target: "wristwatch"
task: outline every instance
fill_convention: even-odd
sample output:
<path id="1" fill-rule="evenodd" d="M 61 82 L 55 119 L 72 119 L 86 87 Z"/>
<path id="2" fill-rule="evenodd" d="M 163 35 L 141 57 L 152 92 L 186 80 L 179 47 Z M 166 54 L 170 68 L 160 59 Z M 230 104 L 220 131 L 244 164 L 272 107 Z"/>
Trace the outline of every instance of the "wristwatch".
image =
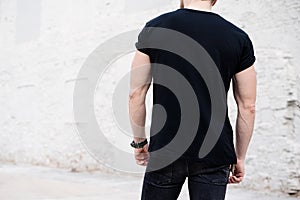
<path id="1" fill-rule="evenodd" d="M 134 148 L 142 148 L 148 143 L 147 138 L 143 141 L 138 143 L 137 144 L 134 140 L 129 144 Z"/>

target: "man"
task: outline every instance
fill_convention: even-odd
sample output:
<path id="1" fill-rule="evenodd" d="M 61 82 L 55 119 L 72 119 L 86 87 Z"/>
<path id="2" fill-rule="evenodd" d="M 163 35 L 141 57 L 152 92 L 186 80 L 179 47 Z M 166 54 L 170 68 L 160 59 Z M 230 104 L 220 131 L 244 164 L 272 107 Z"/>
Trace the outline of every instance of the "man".
<path id="1" fill-rule="evenodd" d="M 240 183 L 245 176 L 244 165 L 247 149 L 252 135 L 255 115 L 256 87 L 256 73 L 253 65 L 255 61 L 254 51 L 251 40 L 246 33 L 211 10 L 217 0 L 182 0 L 180 9 L 161 15 L 149 21 L 140 34 L 136 44 L 137 50 L 133 60 L 130 87 L 129 111 L 134 138 L 131 144 L 134 148 L 136 163 L 140 165 L 149 167 L 150 160 L 156 160 L 150 155 L 170 144 L 176 135 L 180 133 L 180 126 L 181 120 L 188 119 L 198 126 L 197 133 L 189 147 L 182 152 L 179 158 L 169 164 L 158 169 L 147 171 L 144 177 L 142 193 L 142 199 L 160 200 L 177 199 L 180 193 L 182 185 L 187 177 L 190 199 L 201 200 L 220 200 L 225 198 L 227 183 Z M 161 35 L 155 38 L 155 32 L 148 29 L 150 27 L 158 27 L 179 32 L 191 38 L 202 46 L 214 63 L 211 67 L 201 64 L 194 66 L 181 56 L 163 49 L 155 49 L 144 44 L 160 42 L 165 49 L 176 43 L 176 48 L 184 48 L 185 43 L 179 39 L 167 40 L 173 36 Z M 176 99 L 176 94 L 184 94 L 186 86 L 182 87 L 182 91 L 173 92 L 168 88 L 159 84 L 167 80 L 172 81 L 176 78 L 169 73 L 163 73 L 163 66 L 153 64 L 159 63 L 169 67 L 183 76 L 192 87 L 197 98 L 198 103 L 195 109 L 199 106 L 199 119 L 195 117 L 183 116 L 184 111 L 180 107 L 179 98 Z M 199 151 L 206 142 L 205 138 L 213 118 L 213 101 L 219 100 L 221 106 L 223 97 L 221 93 L 217 98 L 211 98 L 211 92 L 208 85 L 212 83 L 223 85 L 226 95 L 224 99 L 226 112 L 223 120 L 217 121 L 211 133 L 218 136 L 211 151 L 203 157 L 199 157 Z M 144 131 L 146 109 L 145 104 L 146 95 L 153 77 L 153 101 L 155 105 L 160 104 L 165 110 L 153 109 L 149 145 Z M 236 142 L 234 148 L 233 141 L 233 131 L 228 117 L 226 96 L 232 80 L 234 96 L 237 104 L 238 112 L 236 123 Z M 219 84 L 217 78 L 206 79 L 205 74 L 198 74 L 199 70 L 212 70 L 215 65 L 223 83 Z M 182 53 L 186 55 L 199 55 L 199 62 L 206 59 L 191 46 Z M 175 155 L 182 146 L 177 145 L 178 148 L 168 149 L 171 155 Z M 184 85 L 177 77 L 173 84 L 180 90 L 180 85 Z M 217 131 L 217 123 L 222 123 L 222 129 Z M 192 132 L 184 132 L 187 138 L 191 137 Z M 164 112 L 167 117 L 163 118 Z"/>

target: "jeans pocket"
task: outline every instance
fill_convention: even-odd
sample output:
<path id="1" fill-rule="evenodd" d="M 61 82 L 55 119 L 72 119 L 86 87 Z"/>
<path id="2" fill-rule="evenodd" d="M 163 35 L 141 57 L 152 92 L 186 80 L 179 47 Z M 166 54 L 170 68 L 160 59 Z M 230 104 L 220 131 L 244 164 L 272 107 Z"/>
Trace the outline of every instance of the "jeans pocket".
<path id="1" fill-rule="evenodd" d="M 230 165 L 224 165 L 220 166 L 211 168 L 205 169 L 195 177 L 193 177 L 193 180 L 196 181 L 207 184 L 222 185 L 227 185 L 228 183 L 228 179 L 230 171 L 229 166 Z"/>
<path id="2" fill-rule="evenodd" d="M 173 172 L 172 168 L 172 164 L 168 166 L 158 170 L 145 172 L 145 176 L 144 177 L 145 181 L 151 184 L 161 186 L 167 185 L 171 183 L 172 181 Z"/>

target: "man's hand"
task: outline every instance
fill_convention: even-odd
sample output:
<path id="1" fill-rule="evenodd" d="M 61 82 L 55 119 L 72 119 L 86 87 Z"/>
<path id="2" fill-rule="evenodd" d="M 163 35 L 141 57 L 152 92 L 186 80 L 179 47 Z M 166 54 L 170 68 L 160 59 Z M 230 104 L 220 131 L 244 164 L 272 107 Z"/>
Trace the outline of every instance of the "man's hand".
<path id="1" fill-rule="evenodd" d="M 149 154 L 148 149 L 148 144 L 147 144 L 142 148 L 135 148 L 134 151 L 136 163 L 139 165 L 146 166 L 148 163 Z"/>
<path id="2" fill-rule="evenodd" d="M 244 160 L 238 160 L 236 165 L 235 168 L 234 170 L 233 168 L 233 171 L 232 175 L 229 176 L 229 182 L 228 182 L 229 184 L 240 183 L 243 179 L 245 174 L 244 167 Z"/>

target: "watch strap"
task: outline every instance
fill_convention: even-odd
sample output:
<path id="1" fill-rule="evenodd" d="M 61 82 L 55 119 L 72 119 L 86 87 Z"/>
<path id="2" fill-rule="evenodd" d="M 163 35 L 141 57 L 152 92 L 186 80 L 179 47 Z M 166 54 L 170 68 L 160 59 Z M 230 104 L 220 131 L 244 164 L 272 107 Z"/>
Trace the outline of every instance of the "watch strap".
<path id="1" fill-rule="evenodd" d="M 137 144 L 134 140 L 129 144 L 134 148 L 142 148 L 148 143 L 147 138 L 143 141 L 138 143 Z"/>

